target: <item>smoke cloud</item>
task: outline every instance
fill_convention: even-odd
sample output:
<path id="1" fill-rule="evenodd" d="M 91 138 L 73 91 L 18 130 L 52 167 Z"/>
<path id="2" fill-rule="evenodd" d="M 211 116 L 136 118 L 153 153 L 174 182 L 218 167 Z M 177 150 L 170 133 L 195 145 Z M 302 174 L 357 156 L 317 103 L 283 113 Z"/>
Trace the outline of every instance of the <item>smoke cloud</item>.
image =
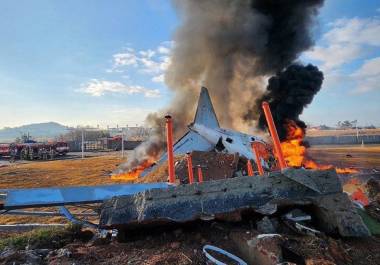
<path id="1" fill-rule="evenodd" d="M 192 0 L 184 1 L 178 0 L 173 2 L 182 22 L 174 34 L 175 45 L 172 52 L 171 63 L 165 75 L 165 81 L 167 85 L 173 92 L 174 98 L 168 108 L 159 113 L 151 114 L 147 122 L 152 127 L 161 127 L 165 113 L 170 113 L 174 119 L 174 135 L 177 139 L 182 134 L 193 117 L 200 86 L 205 86 L 209 89 L 219 121 L 223 126 L 243 131 L 247 131 L 254 126 L 259 115 L 252 115 L 252 110 L 256 110 L 254 103 L 264 93 L 265 82 L 268 77 L 282 70 L 296 60 L 301 53 L 312 46 L 311 30 L 318 10 L 323 5 L 323 0 L 218 0 Z M 145 152 L 137 151 L 133 161 L 143 161 L 149 154 L 148 149 L 157 153 L 156 148 L 150 148 L 147 143 Z M 161 150 L 164 145 L 161 141 L 151 141 L 151 144 Z M 164 130 L 158 130 L 158 134 L 153 139 L 165 139 L 160 134 Z M 146 154 L 139 157 L 138 153 Z"/>
<path id="2" fill-rule="evenodd" d="M 310 32 L 315 17 L 323 1 L 319 0 L 304 1 L 300 0 L 242 0 L 238 1 L 222 0 L 194 0 L 190 1 L 174 1 L 182 22 L 174 36 L 175 44 L 171 64 L 165 76 L 166 83 L 174 91 L 177 96 L 170 108 L 174 112 L 185 105 L 188 111 L 177 118 L 190 121 L 200 85 L 206 86 L 209 90 L 221 123 L 225 126 L 246 131 L 254 120 L 243 119 L 252 107 L 252 102 L 263 93 L 265 77 L 282 70 L 298 58 L 300 53 L 310 48 L 313 44 Z"/>
<path id="3" fill-rule="evenodd" d="M 287 135 L 287 126 L 289 119 L 293 121 L 304 130 L 306 129 L 306 124 L 298 118 L 301 115 L 305 107 L 311 103 L 314 97 L 320 89 L 323 81 L 323 74 L 317 67 L 310 64 L 306 66 L 298 64 L 293 64 L 283 71 L 272 77 L 268 81 L 268 85 L 266 91 L 262 97 L 257 100 L 256 108 L 251 114 L 252 117 L 259 113 L 259 120 L 258 124 L 260 128 L 264 129 L 266 125 L 264 114 L 261 108 L 261 102 L 266 101 L 269 103 L 278 132 L 281 141 L 285 139 Z"/>

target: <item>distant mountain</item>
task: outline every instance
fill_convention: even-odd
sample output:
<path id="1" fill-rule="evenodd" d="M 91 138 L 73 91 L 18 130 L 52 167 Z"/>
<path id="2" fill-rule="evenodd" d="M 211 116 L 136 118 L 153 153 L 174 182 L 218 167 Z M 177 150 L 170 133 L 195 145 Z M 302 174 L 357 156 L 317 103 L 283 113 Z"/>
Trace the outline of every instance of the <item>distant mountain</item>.
<path id="1" fill-rule="evenodd" d="M 68 132 L 69 127 L 60 124 L 55 122 L 47 122 L 43 123 L 38 123 L 25 125 L 18 127 L 12 127 L 14 128 L 6 127 L 0 130 L 0 142 L 13 142 L 18 136 L 20 139 L 23 134 L 29 134 L 33 139 L 40 140 L 45 140 L 50 138 L 54 138 L 60 135 Z"/>

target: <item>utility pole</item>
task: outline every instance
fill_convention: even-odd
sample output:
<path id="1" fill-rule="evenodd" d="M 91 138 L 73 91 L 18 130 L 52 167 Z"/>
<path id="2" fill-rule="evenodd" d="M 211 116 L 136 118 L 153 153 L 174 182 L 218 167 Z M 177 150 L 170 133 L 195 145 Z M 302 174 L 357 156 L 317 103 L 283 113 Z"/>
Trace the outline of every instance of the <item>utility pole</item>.
<path id="1" fill-rule="evenodd" d="M 82 139 L 81 144 L 81 151 L 82 155 L 81 153 L 82 157 L 83 160 L 84 156 L 84 130 L 82 127 L 82 130 L 81 139 L 82 137 L 81 141 Z"/>
<path id="2" fill-rule="evenodd" d="M 359 132 L 358 127 L 358 123 L 356 120 L 356 130 L 357 140 L 359 140 Z"/>
<path id="3" fill-rule="evenodd" d="M 121 157 L 124 158 L 124 128 L 122 128 L 121 131 L 122 131 L 121 146 Z"/>

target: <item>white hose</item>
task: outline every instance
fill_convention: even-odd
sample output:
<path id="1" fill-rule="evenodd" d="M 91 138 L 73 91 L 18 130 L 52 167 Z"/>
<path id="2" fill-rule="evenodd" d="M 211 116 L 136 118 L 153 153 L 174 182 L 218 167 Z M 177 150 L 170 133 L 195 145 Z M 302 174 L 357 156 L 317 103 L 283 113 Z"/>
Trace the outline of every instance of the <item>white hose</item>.
<path id="1" fill-rule="evenodd" d="M 205 254 L 206 258 L 212 262 L 217 265 L 227 265 L 227 264 L 220 261 L 215 258 L 210 254 L 206 251 L 208 250 L 212 250 L 217 252 L 228 257 L 233 260 L 237 262 L 238 262 L 239 265 L 247 265 L 247 263 L 238 257 L 224 250 L 214 246 L 210 245 L 205 245 L 203 248 L 203 253 Z"/>

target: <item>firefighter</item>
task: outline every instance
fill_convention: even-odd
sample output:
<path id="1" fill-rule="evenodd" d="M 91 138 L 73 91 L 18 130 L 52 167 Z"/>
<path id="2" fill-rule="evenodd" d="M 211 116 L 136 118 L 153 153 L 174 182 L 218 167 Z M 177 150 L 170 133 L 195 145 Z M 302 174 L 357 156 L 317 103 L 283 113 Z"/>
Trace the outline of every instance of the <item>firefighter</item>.
<path id="1" fill-rule="evenodd" d="M 11 147 L 10 145 L 10 161 L 11 163 L 15 162 L 17 154 L 17 147 L 12 145 Z"/>
<path id="2" fill-rule="evenodd" d="M 23 160 L 27 160 L 28 156 L 28 152 L 27 147 L 23 147 L 21 150 L 20 155 L 20 159 Z"/>
<path id="3" fill-rule="evenodd" d="M 55 156 L 55 153 L 53 148 L 51 146 L 50 148 L 50 153 L 49 151 L 50 156 L 50 160 L 53 160 Z"/>
<path id="4" fill-rule="evenodd" d="M 28 151 L 29 155 L 29 159 L 32 160 L 34 159 L 34 151 L 32 147 L 30 146 L 29 145 Z"/>
<path id="5" fill-rule="evenodd" d="M 43 160 L 48 160 L 48 152 L 47 148 L 43 148 Z"/>

